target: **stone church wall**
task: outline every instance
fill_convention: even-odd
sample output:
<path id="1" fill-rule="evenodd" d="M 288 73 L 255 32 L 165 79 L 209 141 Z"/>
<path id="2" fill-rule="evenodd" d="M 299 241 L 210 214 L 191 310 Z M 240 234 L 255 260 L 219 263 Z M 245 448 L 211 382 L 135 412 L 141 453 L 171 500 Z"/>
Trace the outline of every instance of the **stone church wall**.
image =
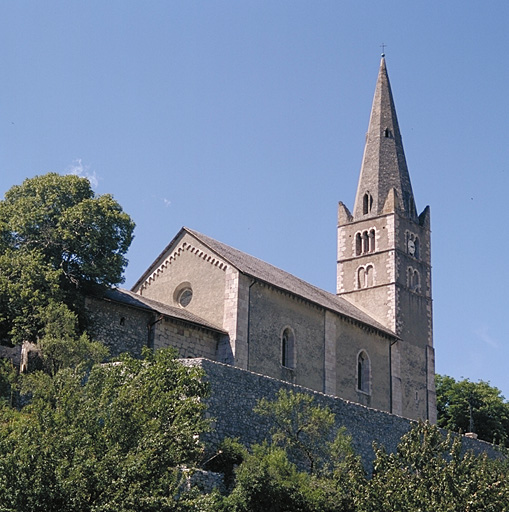
<path id="1" fill-rule="evenodd" d="M 355 324 L 336 315 L 336 335 L 337 339 L 336 350 L 337 383 L 335 395 L 367 406 L 389 411 L 391 406 L 390 402 L 391 392 L 390 386 L 391 374 L 389 350 L 390 352 L 390 340 L 381 336 L 372 331 L 365 330 Z M 369 356 L 369 388 L 369 393 L 365 393 L 357 389 L 357 360 L 361 350 Z"/>
<path id="2" fill-rule="evenodd" d="M 220 335 L 173 319 L 157 317 L 153 312 L 127 306 L 123 304 L 101 300 L 89 297 L 86 301 L 86 307 L 90 326 L 89 333 L 94 340 L 102 342 L 110 349 L 110 353 L 114 357 L 122 353 L 128 352 L 135 357 L 140 357 L 143 346 L 148 346 L 154 349 L 172 347 L 176 348 L 181 358 L 198 357 L 206 357 L 215 361 Z"/>
<path id="3" fill-rule="evenodd" d="M 115 357 L 122 353 L 128 352 L 135 357 L 140 357 L 143 346 L 149 346 L 149 335 L 148 326 L 153 320 L 153 313 L 123 305 L 94 298 L 87 297 L 85 306 L 89 322 L 89 334 L 93 340 L 101 342 L 109 348 L 111 355 Z"/>
<path id="4" fill-rule="evenodd" d="M 257 281 L 250 291 L 249 314 L 249 348 L 248 369 L 253 371 L 315 389 L 323 389 L 324 383 L 324 339 L 325 335 L 324 310 L 308 302 Z M 281 359 L 283 330 L 290 328 L 294 335 L 294 369 L 283 367 Z"/>
<path id="5" fill-rule="evenodd" d="M 223 326 L 225 284 L 226 280 L 225 266 L 218 264 L 218 260 L 211 256 L 211 251 L 188 234 L 184 235 L 176 244 L 173 252 L 166 255 L 166 262 L 156 273 L 156 277 L 146 283 L 142 289 L 135 291 L 146 297 L 173 306 L 178 306 L 178 293 L 185 288 L 191 288 L 193 293 L 192 299 L 186 309 L 191 312 L 212 323 L 219 326 Z"/>
<path id="6" fill-rule="evenodd" d="M 181 357 L 188 358 L 205 357 L 209 359 L 216 360 L 217 346 L 219 340 L 219 336 L 203 329 L 197 328 L 193 328 L 187 325 L 165 318 L 157 323 L 155 326 L 153 343 L 154 349 L 173 347 L 177 349 Z"/>
<path id="7" fill-rule="evenodd" d="M 213 431 L 203 436 L 211 454 L 224 437 L 238 437 L 242 443 L 248 446 L 261 441 L 269 437 L 271 425 L 267 418 L 262 417 L 251 412 L 260 398 L 273 399 L 280 388 L 309 394 L 314 397 L 316 405 L 327 407 L 335 414 L 337 427 L 344 426 L 351 437 L 354 449 L 361 455 L 366 470 L 371 472 L 374 457 L 373 442 L 382 445 L 391 453 L 395 450 L 400 439 L 416 422 L 395 415 L 367 407 L 275 379 L 241 369 L 204 359 L 190 359 L 182 361 L 186 365 L 200 366 L 206 372 L 206 380 L 210 383 L 211 395 L 207 400 L 208 409 L 207 414 L 213 421 Z M 478 453 L 486 453 L 490 456 L 499 456 L 499 452 L 489 443 L 463 437 L 463 447 Z"/>

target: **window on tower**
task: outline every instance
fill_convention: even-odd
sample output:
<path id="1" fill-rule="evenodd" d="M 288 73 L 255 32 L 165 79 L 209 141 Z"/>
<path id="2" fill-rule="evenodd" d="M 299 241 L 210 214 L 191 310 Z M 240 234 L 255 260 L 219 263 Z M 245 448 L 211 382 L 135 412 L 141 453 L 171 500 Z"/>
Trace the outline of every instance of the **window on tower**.
<path id="1" fill-rule="evenodd" d="M 375 252 L 376 244 L 376 232 L 374 228 L 356 233 L 355 240 L 355 255 L 359 256 L 360 255 Z"/>
<path id="2" fill-rule="evenodd" d="M 372 264 L 369 264 L 364 266 L 360 266 L 357 270 L 357 279 L 356 288 L 359 289 L 368 288 L 374 286 L 375 283 L 374 268 Z"/>
<path id="3" fill-rule="evenodd" d="M 417 293 L 421 293 L 421 278 L 420 274 L 418 270 L 412 267 L 408 267 L 407 272 L 407 287 L 412 291 Z"/>
<path id="4" fill-rule="evenodd" d="M 369 192 L 366 192 L 363 197 L 363 214 L 365 215 L 371 212 L 372 207 L 373 203 L 373 198 Z"/>

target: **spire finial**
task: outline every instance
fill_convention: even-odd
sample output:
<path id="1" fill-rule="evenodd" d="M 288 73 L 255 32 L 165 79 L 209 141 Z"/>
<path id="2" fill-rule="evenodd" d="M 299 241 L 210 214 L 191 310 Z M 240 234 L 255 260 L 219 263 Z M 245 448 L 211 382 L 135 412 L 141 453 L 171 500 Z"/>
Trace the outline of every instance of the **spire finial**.
<path id="1" fill-rule="evenodd" d="M 387 45 L 383 43 L 379 46 L 382 48 L 382 52 L 381 56 L 384 57 L 385 57 L 385 48 Z"/>

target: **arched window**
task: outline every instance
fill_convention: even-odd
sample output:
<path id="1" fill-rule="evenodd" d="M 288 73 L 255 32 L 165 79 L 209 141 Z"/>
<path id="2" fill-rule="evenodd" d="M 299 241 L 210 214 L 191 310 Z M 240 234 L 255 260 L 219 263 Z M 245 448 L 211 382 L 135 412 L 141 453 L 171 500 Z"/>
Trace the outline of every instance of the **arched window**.
<path id="1" fill-rule="evenodd" d="M 373 198 L 369 192 L 366 192 L 363 197 L 363 214 L 365 215 L 369 213 L 370 213 L 372 206 L 373 202 Z"/>
<path id="2" fill-rule="evenodd" d="M 365 280 L 365 268 L 361 266 L 357 270 L 357 289 L 359 289 L 364 288 Z"/>
<path id="3" fill-rule="evenodd" d="M 421 277 L 419 271 L 411 267 L 407 267 L 407 286 L 412 292 L 420 293 L 421 289 Z"/>
<path id="4" fill-rule="evenodd" d="M 356 288 L 359 289 L 371 287 L 375 285 L 375 281 L 374 268 L 372 264 L 369 264 L 364 266 L 360 266 L 357 270 L 357 277 Z"/>
<path id="5" fill-rule="evenodd" d="M 375 252 L 376 248 L 376 231 L 373 227 L 372 229 L 356 233 L 355 238 L 355 255 L 358 256 L 364 254 Z"/>
<path id="6" fill-rule="evenodd" d="M 284 329 L 281 338 L 281 362 L 282 366 L 292 369 L 295 368 L 295 337 L 293 331 L 288 327 Z"/>
<path id="7" fill-rule="evenodd" d="M 368 265 L 367 267 L 366 265 L 365 276 L 365 286 L 366 288 L 371 287 L 374 285 L 374 270 L 373 265 Z"/>
<path id="8" fill-rule="evenodd" d="M 421 290 L 420 275 L 418 271 L 419 270 L 414 270 L 413 277 L 412 287 L 412 291 L 419 293 Z"/>
<path id="9" fill-rule="evenodd" d="M 374 252 L 375 250 L 375 230 L 373 229 L 371 229 L 369 233 L 369 252 Z"/>
<path id="10" fill-rule="evenodd" d="M 362 350 L 358 355 L 357 360 L 357 390 L 366 393 L 370 394 L 370 361 L 368 355 L 366 351 Z"/>
<path id="11" fill-rule="evenodd" d="M 360 255 L 362 252 L 362 242 L 361 233 L 357 233 L 356 236 L 355 241 L 356 245 L 355 250 L 356 255 Z"/>
<path id="12" fill-rule="evenodd" d="M 366 230 L 362 235 L 362 252 L 364 253 L 368 253 L 369 251 L 369 242 L 370 242 L 368 233 Z"/>

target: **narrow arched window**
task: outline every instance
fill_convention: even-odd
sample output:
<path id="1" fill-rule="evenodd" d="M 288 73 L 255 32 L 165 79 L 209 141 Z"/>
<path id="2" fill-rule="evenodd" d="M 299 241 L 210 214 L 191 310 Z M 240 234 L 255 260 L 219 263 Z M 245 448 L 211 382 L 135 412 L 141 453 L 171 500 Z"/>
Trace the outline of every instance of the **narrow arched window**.
<path id="1" fill-rule="evenodd" d="M 369 252 L 374 252 L 375 250 L 375 230 L 373 229 L 371 229 L 369 233 Z"/>
<path id="2" fill-rule="evenodd" d="M 357 389 L 365 393 L 370 393 L 370 361 L 367 353 L 363 350 L 358 354 L 357 363 Z"/>
<path id="3" fill-rule="evenodd" d="M 366 230 L 362 235 L 362 252 L 364 253 L 368 253 L 369 251 L 370 242 L 368 233 Z"/>
<path id="4" fill-rule="evenodd" d="M 419 272 L 416 270 L 414 270 L 412 284 L 412 290 L 418 293 L 419 293 L 421 289 L 420 276 Z"/>
<path id="5" fill-rule="evenodd" d="M 281 362 L 282 366 L 292 369 L 295 368 L 295 337 L 293 331 L 289 328 L 285 328 L 282 334 L 281 341 Z"/>
<path id="6" fill-rule="evenodd" d="M 356 236 L 356 254 L 357 256 L 361 254 L 362 252 L 362 242 L 361 233 L 357 233 Z"/>
<path id="7" fill-rule="evenodd" d="M 365 286 L 366 288 L 371 287 L 374 285 L 374 269 L 372 265 L 368 265 L 365 270 Z"/>
<path id="8" fill-rule="evenodd" d="M 363 267 L 359 267 L 357 271 L 357 289 L 360 289 L 365 287 L 365 268 Z"/>
<path id="9" fill-rule="evenodd" d="M 366 192 L 363 197 L 363 213 L 364 215 L 368 214 L 371 210 L 373 202 L 373 198 L 369 192 Z"/>

